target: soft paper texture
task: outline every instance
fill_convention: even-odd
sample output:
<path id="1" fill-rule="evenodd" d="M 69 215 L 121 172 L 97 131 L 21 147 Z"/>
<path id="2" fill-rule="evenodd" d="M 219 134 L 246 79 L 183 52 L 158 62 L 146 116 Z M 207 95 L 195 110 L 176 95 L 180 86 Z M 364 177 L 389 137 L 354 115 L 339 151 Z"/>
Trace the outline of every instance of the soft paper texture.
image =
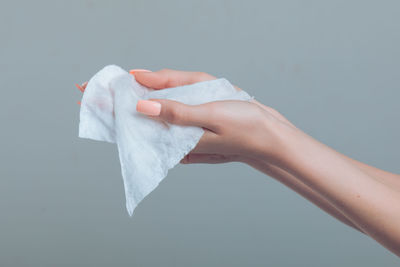
<path id="1" fill-rule="evenodd" d="M 203 128 L 192 126 L 182 126 L 165 123 L 155 120 L 137 112 L 136 107 L 137 101 L 141 99 L 169 99 L 192 105 L 221 100 L 251 100 L 250 96 L 245 91 L 238 91 L 225 79 L 220 79 L 160 90 L 153 90 L 145 87 L 136 82 L 135 77 L 116 65 L 108 65 L 91 78 L 84 93 L 81 103 L 79 131 L 79 137 L 116 143 L 118 147 L 126 198 L 126 205 L 129 215 L 132 215 L 134 210 L 140 201 L 156 188 L 162 179 L 166 177 L 168 170 L 174 167 L 187 154 L 195 147 L 204 132 Z"/>

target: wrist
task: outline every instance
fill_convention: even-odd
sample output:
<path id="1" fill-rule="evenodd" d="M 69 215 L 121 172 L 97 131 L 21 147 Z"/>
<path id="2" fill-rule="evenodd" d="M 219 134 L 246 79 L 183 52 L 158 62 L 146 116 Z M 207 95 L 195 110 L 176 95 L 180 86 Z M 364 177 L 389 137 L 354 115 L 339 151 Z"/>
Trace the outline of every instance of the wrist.
<path id="1" fill-rule="evenodd" d="M 257 159 L 260 159 L 266 162 L 270 162 L 279 167 L 284 167 L 283 165 L 287 164 L 290 159 L 295 156 L 297 149 L 296 150 L 297 145 L 303 141 L 300 140 L 308 136 L 303 132 L 297 128 L 284 122 L 274 119 L 276 120 L 266 120 L 264 124 L 264 131 L 269 133 L 272 139 L 263 141 L 263 144 L 261 153 Z"/>
<path id="2" fill-rule="evenodd" d="M 305 133 L 299 129 L 295 128 L 288 128 L 280 132 L 279 139 L 280 148 L 275 159 L 276 165 L 290 173 L 298 175 L 304 174 L 304 170 L 317 166 L 316 162 L 320 160 L 322 156 L 328 151 L 324 145 Z"/>

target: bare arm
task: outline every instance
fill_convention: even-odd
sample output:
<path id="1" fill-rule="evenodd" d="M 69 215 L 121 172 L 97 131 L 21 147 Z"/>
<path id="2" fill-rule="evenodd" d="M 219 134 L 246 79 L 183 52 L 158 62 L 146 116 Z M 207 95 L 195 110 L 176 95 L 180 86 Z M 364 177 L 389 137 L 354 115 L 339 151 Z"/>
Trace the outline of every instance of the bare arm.
<path id="1" fill-rule="evenodd" d="M 249 159 L 244 161 L 249 165 L 258 170 L 272 177 L 299 194 L 323 210 L 343 223 L 363 233 L 361 229 L 351 221 L 339 210 L 326 199 L 304 183 L 292 174 L 272 164 L 258 160 Z M 352 159 L 346 156 L 339 154 L 345 159 L 358 168 L 375 179 L 391 187 L 395 190 L 399 190 L 400 186 L 400 176 L 376 168 Z"/>
<path id="2" fill-rule="evenodd" d="M 394 189 L 395 190 L 400 190 L 400 175 L 391 173 L 374 167 L 358 161 L 350 158 L 344 155 L 340 155 L 352 164 L 357 167 L 366 174 Z"/>
<path id="3" fill-rule="evenodd" d="M 202 127 L 206 130 L 197 147 L 182 161 L 188 163 L 198 162 L 213 163 L 232 161 L 242 161 L 274 177 L 341 221 L 367 234 L 400 257 L 400 185 L 399 176 L 375 168 L 349 158 L 322 144 L 299 130 L 276 111 L 257 102 L 251 103 L 240 101 L 220 101 L 194 106 L 190 106 L 168 100 L 156 99 L 151 101 L 138 101 L 137 110 L 152 117 L 157 117 L 169 123 Z M 163 70 L 158 72 L 142 72 L 134 73 L 137 80 L 145 86 L 160 89 L 213 79 L 214 77 L 204 73 Z"/>
<path id="4" fill-rule="evenodd" d="M 308 186 L 302 182 L 296 177 L 282 169 L 278 167 L 271 164 L 256 160 L 249 160 L 247 164 L 260 171 L 274 178 L 278 181 L 285 185 L 305 198 L 323 210 L 343 223 L 363 233 L 364 232 L 360 229 L 341 213 L 338 209 L 322 196 L 313 190 Z"/>
<path id="5" fill-rule="evenodd" d="M 400 256 L 400 197 L 399 188 L 395 186 L 395 174 L 377 176 L 383 172 L 358 164 L 328 147 L 322 144 L 300 131 L 285 128 L 282 133 L 283 152 L 279 159 L 279 166 L 292 174 L 309 187 L 323 196 L 347 218 L 354 223 L 357 227 L 396 254 Z"/>

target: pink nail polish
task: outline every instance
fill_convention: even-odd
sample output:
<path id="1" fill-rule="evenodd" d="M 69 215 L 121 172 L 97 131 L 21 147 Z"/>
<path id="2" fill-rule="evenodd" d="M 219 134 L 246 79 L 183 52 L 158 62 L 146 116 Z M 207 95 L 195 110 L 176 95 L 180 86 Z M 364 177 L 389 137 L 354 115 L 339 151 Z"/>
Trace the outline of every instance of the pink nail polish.
<path id="1" fill-rule="evenodd" d="M 81 88 L 83 87 L 78 84 L 75 84 L 76 87 L 83 93 L 84 92 L 84 88 Z"/>
<path id="2" fill-rule="evenodd" d="M 133 69 L 129 71 L 130 74 L 135 75 L 135 73 L 140 72 L 152 72 L 150 70 L 142 69 Z"/>
<path id="3" fill-rule="evenodd" d="M 159 102 L 147 100 L 139 100 L 137 103 L 136 109 L 137 111 L 146 115 L 154 116 L 158 116 L 160 114 L 161 110 L 161 105 Z"/>

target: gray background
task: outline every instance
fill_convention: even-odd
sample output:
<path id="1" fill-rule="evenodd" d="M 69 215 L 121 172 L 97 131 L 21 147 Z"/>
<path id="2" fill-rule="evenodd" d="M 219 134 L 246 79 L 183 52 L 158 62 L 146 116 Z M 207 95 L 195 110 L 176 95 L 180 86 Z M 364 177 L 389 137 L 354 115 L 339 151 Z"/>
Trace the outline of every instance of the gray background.
<path id="1" fill-rule="evenodd" d="M 115 63 L 127 69 L 131 68 L 200 70 L 229 79 L 263 102 L 279 110 L 298 126 L 319 140 L 352 157 L 393 172 L 400 172 L 399 134 L 400 6 L 399 1 L 161 1 L 1 1 L 0 8 L 1 137 L 0 162 L 0 266 L 382 266 L 398 266 L 398 259 L 369 238 L 341 224 L 277 182 L 242 164 L 178 166 L 170 172 L 168 177 L 137 209 L 132 219 L 126 214 L 123 188 L 116 148 L 109 144 L 77 139 L 80 92 L 73 85 L 85 81 L 106 64 Z"/>

